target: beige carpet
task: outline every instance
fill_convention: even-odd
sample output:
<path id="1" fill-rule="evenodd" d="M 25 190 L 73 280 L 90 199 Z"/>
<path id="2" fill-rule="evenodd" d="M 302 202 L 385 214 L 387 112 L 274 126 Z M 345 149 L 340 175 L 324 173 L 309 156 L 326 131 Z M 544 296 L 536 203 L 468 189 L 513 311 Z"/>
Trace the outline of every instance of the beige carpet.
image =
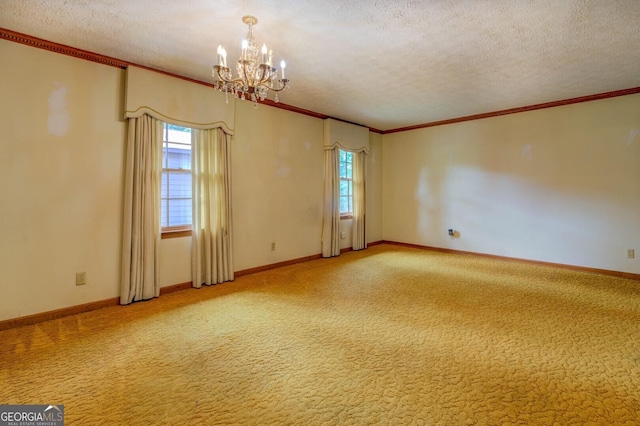
<path id="1" fill-rule="evenodd" d="M 126 307 L 114 307 L 39 324 L 0 332 L 0 404 L 64 404 L 67 424 L 253 424 L 257 425 L 412 424 L 443 425 L 561 424 L 640 424 L 640 283 L 636 281 L 482 258 L 381 245 L 332 259 L 323 259 L 239 278 L 235 282 L 198 290 L 187 290 Z"/>

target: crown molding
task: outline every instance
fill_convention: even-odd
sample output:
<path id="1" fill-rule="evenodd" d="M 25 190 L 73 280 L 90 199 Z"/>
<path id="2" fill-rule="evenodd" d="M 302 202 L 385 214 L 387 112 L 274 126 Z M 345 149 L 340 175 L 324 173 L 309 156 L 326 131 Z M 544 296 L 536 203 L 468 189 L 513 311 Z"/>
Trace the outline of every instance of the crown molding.
<path id="1" fill-rule="evenodd" d="M 383 134 L 388 134 L 438 126 L 463 122 L 512 114 L 536 110 L 549 108 L 603 99 L 640 93 L 640 87 L 625 89 L 579 97 L 521 107 L 461 117 L 410 126 L 382 131 Z"/>
<path id="2" fill-rule="evenodd" d="M 10 41 L 42 49 L 70 56 L 95 62 L 119 68 L 126 68 L 129 63 L 118 59 L 75 48 L 24 34 L 2 28 L 0 28 L 0 39 L 4 39 Z"/>

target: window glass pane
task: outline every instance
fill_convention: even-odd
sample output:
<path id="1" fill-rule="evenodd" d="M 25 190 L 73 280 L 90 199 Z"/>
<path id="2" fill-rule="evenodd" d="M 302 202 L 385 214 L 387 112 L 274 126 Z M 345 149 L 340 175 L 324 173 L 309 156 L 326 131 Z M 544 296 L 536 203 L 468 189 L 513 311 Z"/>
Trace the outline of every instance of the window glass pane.
<path id="1" fill-rule="evenodd" d="M 344 179 L 340 181 L 340 213 L 352 213 L 352 181 Z"/>
<path id="2" fill-rule="evenodd" d="M 349 182 L 345 180 L 340 180 L 340 185 L 339 183 L 340 189 L 340 194 L 341 196 L 345 196 L 349 195 Z"/>
<path id="3" fill-rule="evenodd" d="M 161 214 L 161 226 L 164 227 L 168 226 L 167 223 L 167 210 L 165 206 L 166 202 L 167 201 L 163 199 L 161 202 L 162 203 Z"/>
<path id="4" fill-rule="evenodd" d="M 176 142 L 191 145 L 191 129 L 186 127 L 179 126 L 171 124 L 167 124 L 167 141 L 172 142 Z"/>
<path id="5" fill-rule="evenodd" d="M 345 178 L 347 173 L 346 164 L 347 163 L 341 162 L 340 161 L 339 168 L 339 174 L 340 178 Z"/>
<path id="6" fill-rule="evenodd" d="M 352 213 L 352 186 L 353 166 L 352 161 L 353 157 L 353 153 L 340 149 L 339 154 L 340 163 L 339 161 L 340 191 L 340 213 Z"/>
<path id="7" fill-rule="evenodd" d="M 166 168 L 167 168 L 167 150 L 168 148 L 166 142 L 163 142 L 162 151 L 163 149 L 162 156 L 162 165 L 163 169 Z"/>
<path id="8" fill-rule="evenodd" d="M 165 133 L 163 148 L 163 168 L 186 169 L 191 169 L 191 129 L 184 127 L 171 124 L 165 124 Z"/>
<path id="9" fill-rule="evenodd" d="M 167 172 L 163 172 L 162 174 L 161 181 L 161 198 L 167 198 L 168 190 L 168 177 Z"/>
<path id="10" fill-rule="evenodd" d="M 191 128 L 164 123 L 163 150 L 163 171 L 161 185 L 161 223 L 163 227 L 191 225 L 192 220 L 191 214 L 192 192 L 191 155 Z"/>
<path id="11" fill-rule="evenodd" d="M 168 208 L 169 212 L 168 219 L 168 226 L 176 226 L 188 224 L 191 224 L 191 216 L 192 208 L 191 199 L 183 200 L 185 199 L 169 199 L 168 202 Z"/>
<path id="12" fill-rule="evenodd" d="M 166 163 L 165 167 L 172 169 L 184 169 L 191 170 L 191 147 L 182 145 L 168 144 L 169 145 L 166 149 L 164 154 L 166 159 Z"/>
<path id="13" fill-rule="evenodd" d="M 341 196 L 340 199 L 340 212 L 342 213 L 346 213 L 350 212 L 349 205 L 349 197 L 343 196 Z"/>
<path id="14" fill-rule="evenodd" d="M 191 198 L 192 194 L 191 173 L 171 172 L 166 172 L 168 180 L 168 191 L 165 198 Z"/>

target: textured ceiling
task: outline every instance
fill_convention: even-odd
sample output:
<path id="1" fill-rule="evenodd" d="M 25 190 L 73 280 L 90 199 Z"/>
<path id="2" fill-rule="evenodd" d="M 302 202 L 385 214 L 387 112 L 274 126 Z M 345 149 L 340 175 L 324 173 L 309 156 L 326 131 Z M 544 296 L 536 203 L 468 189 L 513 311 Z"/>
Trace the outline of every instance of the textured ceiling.
<path id="1" fill-rule="evenodd" d="M 247 13 L 259 18 L 253 34 L 260 45 L 263 41 L 274 50 L 274 60 L 286 59 L 291 87 L 281 97 L 282 103 L 379 129 L 386 130 L 640 86 L 640 0 L 313 0 L 252 0 L 0 0 L 0 27 L 202 81 L 211 82 L 211 66 L 216 60 L 216 46 L 225 45 L 231 59 L 236 59 L 247 28 L 240 20 Z"/>

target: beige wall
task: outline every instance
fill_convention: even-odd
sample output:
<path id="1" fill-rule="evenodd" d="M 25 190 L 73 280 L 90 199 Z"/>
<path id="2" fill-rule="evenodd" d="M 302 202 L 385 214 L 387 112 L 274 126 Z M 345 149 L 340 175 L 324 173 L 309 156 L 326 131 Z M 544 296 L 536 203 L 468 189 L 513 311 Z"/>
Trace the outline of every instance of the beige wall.
<path id="1" fill-rule="evenodd" d="M 1 132 L 0 204 L 0 320 L 33 314 L 119 296 L 121 241 L 123 167 L 126 125 L 122 119 L 125 71 L 75 58 L 0 40 L 0 57 L 4 60 L 0 72 L 0 124 Z M 323 179 L 323 120 L 263 105 L 255 110 L 251 102 L 237 102 L 232 150 L 232 185 L 235 270 L 242 270 L 320 253 Z M 191 281 L 190 262 L 191 238 L 162 239 L 160 250 L 160 286 L 166 286 Z M 368 208 L 380 209 L 382 164 L 378 161 L 369 169 Z M 371 211 L 367 220 L 367 231 L 379 240 L 382 234 L 381 213 Z M 88 285 L 75 287 L 75 272 L 87 272 Z M 382 149 L 380 135 L 375 135 L 375 150 L 379 158 Z M 276 242 L 276 251 L 271 250 L 271 242 Z"/>
<path id="2" fill-rule="evenodd" d="M 366 237 L 368 243 L 380 241 L 383 239 L 383 222 L 382 218 L 383 206 L 382 187 L 383 189 L 383 163 L 382 158 L 383 146 L 382 142 L 383 138 L 381 134 L 369 132 L 369 147 L 370 151 L 367 159 L 366 180 Z"/>
<path id="3" fill-rule="evenodd" d="M 234 240 L 234 256 L 235 270 L 239 270 L 317 254 L 321 252 L 320 243 L 322 220 L 323 165 L 323 121 L 319 119 L 265 106 L 255 109 L 251 102 L 238 102 L 236 108 L 236 133 L 234 137 L 232 153 Z M 273 242 L 276 246 L 275 252 L 270 249 Z"/>
<path id="4" fill-rule="evenodd" d="M 119 280 L 125 123 L 121 120 L 124 74 L 122 70 L 0 40 L 0 94 L 0 257 L 0 320 L 106 299 L 118 295 Z M 75 272 L 86 271 L 89 284 L 75 287 Z"/>
<path id="5" fill-rule="evenodd" d="M 383 184 L 383 239 L 459 250 L 636 273 L 640 272 L 640 259 L 626 259 L 626 248 L 640 250 L 640 94 L 386 135 L 383 139 Z M 449 227 L 459 231 L 459 238 L 452 238 L 446 234 Z"/>

